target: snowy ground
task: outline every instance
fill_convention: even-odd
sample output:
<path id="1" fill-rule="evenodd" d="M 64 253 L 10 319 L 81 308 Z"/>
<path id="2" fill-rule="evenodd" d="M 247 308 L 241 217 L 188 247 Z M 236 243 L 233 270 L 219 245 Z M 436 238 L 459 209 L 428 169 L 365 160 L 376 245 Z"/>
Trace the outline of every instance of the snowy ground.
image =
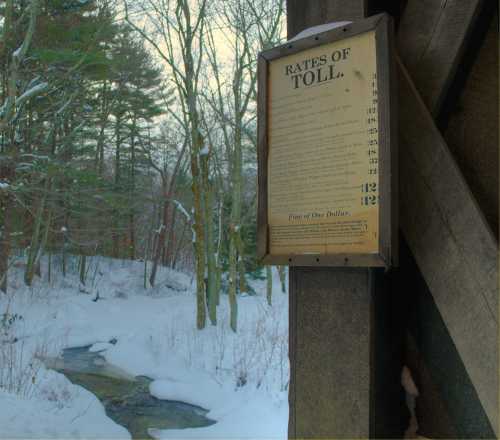
<path id="1" fill-rule="evenodd" d="M 204 331 L 195 330 L 195 297 L 191 279 L 185 275 L 164 269 L 160 272 L 156 289 L 145 290 L 142 286 L 143 264 L 100 258 L 98 268 L 82 293 L 76 275 L 56 276 L 51 285 L 37 278 L 32 288 L 26 288 L 22 281 L 22 266 L 14 269 L 9 284 L 10 296 L 0 295 L 0 322 L 5 318 L 0 334 L 0 438 L 130 438 L 127 431 L 107 417 L 101 403 L 88 391 L 71 383 L 61 374 L 45 368 L 36 356 L 58 356 L 63 348 L 96 344 L 95 349 L 107 348 L 103 353 L 109 362 L 133 375 L 146 375 L 153 379 L 150 390 L 156 397 L 196 404 L 211 410 L 206 416 L 218 422 L 206 428 L 154 431 L 150 433 L 156 438 L 237 439 L 286 439 L 288 418 L 288 295 L 281 293 L 277 274 L 274 270 L 273 307 L 268 307 L 265 297 L 265 280 L 252 283 L 259 295 L 238 297 L 239 332 L 235 334 L 229 329 L 227 296 L 221 295 L 217 327 L 208 325 Z M 100 299 L 93 301 L 98 290 Z M 114 345 L 107 342 L 117 340 Z"/>

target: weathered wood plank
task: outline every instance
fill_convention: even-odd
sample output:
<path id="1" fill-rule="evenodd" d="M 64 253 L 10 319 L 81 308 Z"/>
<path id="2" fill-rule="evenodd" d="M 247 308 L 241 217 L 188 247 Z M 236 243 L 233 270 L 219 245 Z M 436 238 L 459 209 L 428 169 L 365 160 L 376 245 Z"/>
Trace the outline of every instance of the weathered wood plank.
<path id="1" fill-rule="evenodd" d="M 406 109 L 400 113 L 400 223 L 402 230 L 458 350 L 494 430 L 498 434 L 498 315 L 497 244 L 459 169 L 403 65 L 399 61 L 399 91 L 400 107 Z"/>
<path id="2" fill-rule="evenodd" d="M 300 0 L 287 0 L 287 22 L 288 40 L 306 28 L 334 21 L 352 21 L 366 17 L 367 7 L 367 0 L 310 0 L 306 1 Z"/>
<path id="3" fill-rule="evenodd" d="M 496 398 L 497 368 L 497 356 L 485 357 L 480 353 L 498 352 L 498 303 L 497 241 L 486 224 L 446 145 L 439 135 L 435 127 L 429 133 L 429 118 L 421 118 L 426 110 L 421 102 L 418 110 L 417 93 L 408 86 L 406 96 L 414 104 L 413 111 L 400 115 L 408 120 L 401 126 L 407 142 L 419 143 L 419 151 L 411 158 L 402 152 L 401 169 L 407 196 L 412 193 L 420 205 L 419 210 L 402 207 L 404 230 L 420 269 L 425 278 L 487 413 L 494 430 L 498 433 L 497 423 L 498 403 Z M 424 101 L 435 117 L 439 114 L 464 56 L 470 37 L 487 2 L 476 0 L 466 1 L 410 0 L 402 18 L 398 38 L 400 53 Z M 466 176 L 483 209 L 485 194 L 489 194 L 489 200 L 498 197 L 498 158 L 497 141 L 494 149 L 483 144 L 486 154 L 478 154 L 476 148 L 465 151 L 465 145 L 453 141 L 455 155 L 465 171 L 472 169 Z M 461 119 L 451 125 L 448 139 L 452 140 L 465 130 L 465 120 Z M 498 221 L 498 213 L 489 214 L 489 223 L 495 225 Z M 495 137 L 499 134 L 497 127 L 492 129 Z M 413 168 L 412 178 L 405 172 Z M 488 118 L 493 121 L 498 125 L 498 118 Z M 490 52 L 497 58 L 498 50 Z M 492 93 L 497 97 L 498 89 Z M 480 100 L 489 98 L 482 95 Z M 422 182 L 415 180 L 418 175 Z M 478 129 L 471 136 L 476 136 Z"/>
<path id="4" fill-rule="evenodd" d="M 397 38 L 401 56 L 420 93 L 434 117 L 439 115 L 441 126 L 449 117 L 449 123 L 446 129 L 445 138 L 451 151 L 464 175 L 488 222 L 498 240 L 498 92 L 498 11 L 494 14 L 495 2 L 482 0 L 458 1 L 426 0 L 410 0 L 404 14 Z M 457 72 L 457 65 L 463 70 L 467 72 Z M 466 74 L 474 59 L 470 73 Z M 464 89 L 458 94 L 460 85 Z M 486 39 L 480 44 L 484 34 Z"/>
<path id="5" fill-rule="evenodd" d="M 267 105 L 265 97 L 267 96 L 267 70 L 268 66 L 265 60 L 259 55 L 258 64 L 258 107 L 257 111 L 258 127 L 258 166 L 259 170 L 258 177 L 258 200 L 257 225 L 258 229 L 257 234 L 257 254 L 260 259 L 267 254 L 268 242 L 267 218 L 268 214 L 267 197 L 267 172 L 262 172 L 267 166 L 268 156 L 267 121 Z"/>
<path id="6" fill-rule="evenodd" d="M 496 438 L 493 430 L 478 396 L 440 312 L 430 291 L 417 266 L 413 256 L 403 240 L 401 250 L 401 265 L 398 275 L 399 292 L 405 291 L 402 300 L 407 300 L 406 307 L 408 312 L 405 316 L 409 326 L 406 344 L 406 361 L 412 373 L 419 390 L 419 396 L 416 401 L 416 411 L 420 435 L 431 438 L 466 439 Z"/>
<path id="7" fill-rule="evenodd" d="M 371 301 L 369 281 L 369 269 L 347 268 L 317 268 L 293 267 L 290 276 L 290 332 L 292 379 L 289 438 L 369 438 L 370 368 L 370 315 Z"/>
<path id="8" fill-rule="evenodd" d="M 461 61 L 469 38 L 475 26 L 481 10 L 486 2 L 485 0 L 410 0 L 407 5 L 401 18 L 397 41 L 401 57 L 425 103 L 434 116 L 438 115 L 445 97 L 448 92 Z"/>
<path id="9" fill-rule="evenodd" d="M 499 191 L 499 44 L 498 16 L 492 18 L 484 41 L 479 50 L 455 109 L 450 116 L 448 124 L 444 132 L 444 136 L 450 149 L 498 241 Z"/>

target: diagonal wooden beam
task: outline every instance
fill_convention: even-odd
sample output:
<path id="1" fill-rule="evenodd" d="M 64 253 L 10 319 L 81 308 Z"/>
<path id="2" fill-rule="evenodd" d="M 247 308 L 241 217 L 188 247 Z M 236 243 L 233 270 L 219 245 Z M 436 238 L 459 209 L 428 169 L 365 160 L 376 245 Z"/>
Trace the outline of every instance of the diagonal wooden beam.
<path id="1" fill-rule="evenodd" d="M 397 39 L 401 57 L 424 101 L 435 118 L 440 113 L 444 101 L 459 68 L 462 64 L 464 54 L 482 12 L 494 3 L 490 0 L 410 0 L 407 5 L 401 18 Z"/>
<path id="2" fill-rule="evenodd" d="M 458 66 L 462 66 L 467 48 L 478 25 L 480 16 L 491 9 L 493 3 L 482 0 L 410 0 L 402 17 L 397 41 L 402 58 L 415 83 L 415 87 L 404 68 L 400 65 L 400 102 L 405 111 L 400 114 L 401 174 L 401 227 L 476 390 L 494 431 L 498 434 L 498 266 L 497 261 L 498 243 L 488 227 L 447 146 L 434 124 L 426 106 L 435 118 L 441 113 L 443 105 L 457 74 Z"/>
<path id="3" fill-rule="evenodd" d="M 409 0 L 402 16 L 397 39 L 401 57 L 424 101 L 433 115 L 449 146 L 473 193 L 498 240 L 498 12 L 497 2 L 489 0 Z"/>
<path id="4" fill-rule="evenodd" d="M 498 306 L 497 281 L 497 244 L 487 224 L 449 150 L 402 62 L 398 59 L 399 85 L 400 116 L 400 225 L 404 234 L 472 381 L 494 431 L 498 434 Z"/>
<path id="5" fill-rule="evenodd" d="M 466 56 L 472 63 L 470 70 L 466 76 L 459 75 L 446 101 L 445 108 L 440 115 L 437 123 L 451 151 L 491 228 L 498 242 L 499 192 L 499 54 L 499 41 L 498 14 L 496 13 L 483 20 L 478 26 L 485 34 L 483 39 L 474 43 Z M 445 127 L 439 122 L 445 122 Z"/>

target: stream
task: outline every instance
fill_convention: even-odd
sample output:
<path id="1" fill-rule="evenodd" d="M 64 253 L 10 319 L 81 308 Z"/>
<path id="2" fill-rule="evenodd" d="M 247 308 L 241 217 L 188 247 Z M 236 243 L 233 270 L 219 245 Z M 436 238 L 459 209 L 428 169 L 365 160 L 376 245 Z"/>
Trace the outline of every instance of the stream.
<path id="1" fill-rule="evenodd" d="M 73 383 L 81 386 L 91 392 L 102 402 L 109 417 L 129 431 L 133 439 L 153 438 L 148 434 L 148 429 L 177 429 L 202 427 L 211 425 L 217 422 L 206 417 L 208 410 L 196 406 L 181 402 L 158 399 L 150 394 L 149 390 L 150 378 L 143 376 L 134 377 L 120 369 L 106 362 L 105 358 L 98 352 L 89 351 L 90 346 L 65 349 L 60 358 L 50 359 L 45 360 L 46 366 L 63 374 Z"/>

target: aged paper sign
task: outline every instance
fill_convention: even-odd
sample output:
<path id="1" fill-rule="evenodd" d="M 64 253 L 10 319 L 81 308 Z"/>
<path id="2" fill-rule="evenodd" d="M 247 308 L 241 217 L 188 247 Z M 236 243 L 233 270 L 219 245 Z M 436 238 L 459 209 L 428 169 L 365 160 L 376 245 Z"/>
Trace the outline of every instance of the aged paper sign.
<path id="1" fill-rule="evenodd" d="M 270 253 L 274 255 L 379 253 L 379 169 L 377 87 L 375 30 L 346 39 L 326 44 L 271 61 L 269 66 L 268 135 L 269 152 L 268 165 L 268 213 Z"/>

